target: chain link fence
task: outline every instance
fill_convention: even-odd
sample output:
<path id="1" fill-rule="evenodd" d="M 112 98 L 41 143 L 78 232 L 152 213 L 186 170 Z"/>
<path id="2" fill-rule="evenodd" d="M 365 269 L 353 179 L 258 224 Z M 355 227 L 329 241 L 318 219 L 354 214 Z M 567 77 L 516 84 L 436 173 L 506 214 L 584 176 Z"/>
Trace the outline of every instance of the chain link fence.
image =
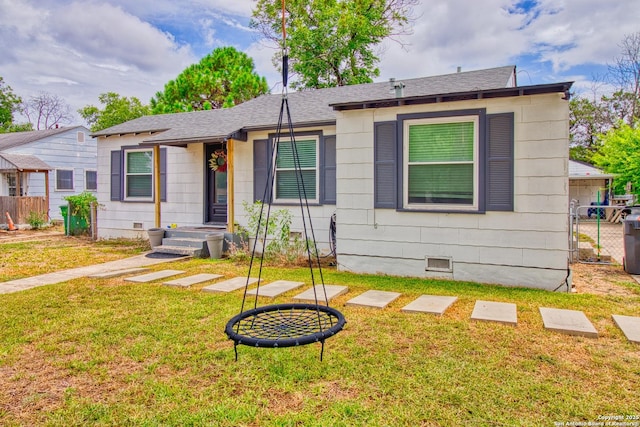
<path id="1" fill-rule="evenodd" d="M 624 210 L 627 206 L 579 206 L 572 208 L 570 215 L 570 249 L 572 262 L 611 264 L 622 265 L 624 254 L 624 237 L 623 230 Z"/>

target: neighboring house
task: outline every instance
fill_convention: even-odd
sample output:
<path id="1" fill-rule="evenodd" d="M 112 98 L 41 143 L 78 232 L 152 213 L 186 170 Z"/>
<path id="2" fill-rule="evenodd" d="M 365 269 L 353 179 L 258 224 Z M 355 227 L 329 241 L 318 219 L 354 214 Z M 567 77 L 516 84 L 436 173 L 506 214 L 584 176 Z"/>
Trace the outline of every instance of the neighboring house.
<path id="1" fill-rule="evenodd" d="M 96 139 L 91 137 L 88 129 L 82 126 L 76 126 L 44 130 L 0 134 L 0 155 L 27 155 L 37 159 L 49 166 L 48 176 L 35 170 L 5 169 L 0 173 L 0 196 L 44 196 L 47 192 L 47 179 L 49 182 L 49 215 L 51 219 L 63 219 L 59 207 L 67 203 L 62 197 L 80 193 L 85 190 L 97 191 L 97 150 Z"/>
<path id="2" fill-rule="evenodd" d="M 574 206 L 588 206 L 594 203 L 599 203 L 604 204 L 611 201 L 613 195 L 609 193 L 614 175 L 605 173 L 601 170 L 587 163 L 573 160 L 569 160 L 569 197 Z"/>
<path id="3" fill-rule="evenodd" d="M 290 93 L 288 97 L 317 239 L 322 247 L 328 247 L 330 216 L 337 213 L 337 262 L 340 270 L 422 277 L 437 277 L 557 290 L 568 278 L 568 149 L 569 111 L 567 99 L 571 82 L 517 87 L 514 66 L 439 76 Z M 142 230 L 174 223 L 185 226 L 246 224 L 241 202 L 265 199 L 264 185 L 273 149 L 281 95 L 265 95 L 229 109 L 143 117 L 93 134 L 98 138 L 98 198 L 103 207 L 99 215 L 99 237 L 142 236 Z M 276 208 L 290 207 L 297 198 L 285 152 L 276 163 L 274 192 L 265 196 Z M 208 161 L 226 152 L 226 171 L 211 170 Z M 295 217 L 293 231 L 300 231 L 299 208 L 291 210 Z"/>

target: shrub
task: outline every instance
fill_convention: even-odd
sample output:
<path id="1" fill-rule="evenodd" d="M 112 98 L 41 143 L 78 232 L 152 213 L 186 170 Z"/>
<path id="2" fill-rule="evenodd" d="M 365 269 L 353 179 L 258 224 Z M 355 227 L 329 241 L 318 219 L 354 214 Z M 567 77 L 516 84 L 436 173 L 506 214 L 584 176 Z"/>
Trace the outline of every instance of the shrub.
<path id="1" fill-rule="evenodd" d="M 90 223 L 91 209 L 92 204 L 97 203 L 97 197 L 92 193 L 88 191 L 85 191 L 81 193 L 76 195 L 65 196 L 64 199 L 69 202 L 70 215 L 78 216 L 82 219 L 88 224 Z"/>
<path id="2" fill-rule="evenodd" d="M 30 211 L 26 219 L 32 229 L 37 230 L 43 228 L 46 223 L 47 225 L 46 214 L 41 212 L 34 211 Z"/>

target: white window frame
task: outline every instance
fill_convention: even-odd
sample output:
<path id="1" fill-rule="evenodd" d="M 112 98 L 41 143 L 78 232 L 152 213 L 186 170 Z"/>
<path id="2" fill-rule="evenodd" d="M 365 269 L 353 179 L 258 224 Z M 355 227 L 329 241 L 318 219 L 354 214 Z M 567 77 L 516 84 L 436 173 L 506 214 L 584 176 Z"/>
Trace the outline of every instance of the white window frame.
<path id="1" fill-rule="evenodd" d="M 70 192 L 75 190 L 75 173 L 74 169 L 70 168 L 56 168 L 55 171 L 56 174 L 55 179 L 55 191 L 70 191 Z M 60 171 L 71 172 L 71 188 L 59 188 L 58 185 L 58 175 Z"/>
<path id="2" fill-rule="evenodd" d="M 477 211 L 479 206 L 479 184 L 480 180 L 479 171 L 479 146 L 480 142 L 479 133 L 479 115 L 465 115 L 463 116 L 451 116 L 428 118 L 405 120 L 403 130 L 403 196 L 403 205 L 405 209 L 426 210 L 459 211 Z M 434 203 L 409 203 L 409 130 L 412 125 L 433 124 L 466 123 L 466 122 L 473 122 L 474 126 L 473 159 L 473 174 L 474 178 L 473 193 L 473 203 L 464 205 L 458 204 Z M 470 162 L 442 162 L 442 164 L 461 164 Z"/>
<path id="3" fill-rule="evenodd" d="M 84 170 L 85 186 L 85 190 L 89 191 L 93 191 L 93 192 L 97 191 L 97 170 L 95 169 L 86 169 Z M 88 172 L 92 172 L 95 173 L 96 177 L 96 181 L 95 179 L 96 184 L 96 188 L 94 188 L 92 189 L 88 187 L 88 181 L 87 176 Z"/>
<path id="4" fill-rule="evenodd" d="M 316 135 L 306 135 L 295 138 L 295 142 L 314 140 L 316 148 L 315 153 L 315 164 L 314 168 L 306 167 L 308 168 L 300 168 L 303 170 L 315 170 L 315 199 L 306 199 L 310 203 L 315 204 L 319 203 L 320 195 L 320 174 L 319 176 L 320 168 L 319 164 L 320 160 L 320 138 Z M 277 187 L 278 171 L 295 170 L 292 168 L 277 168 L 277 159 L 274 159 L 275 164 L 273 165 L 273 169 L 275 172 L 275 176 L 273 188 L 273 194 L 272 196 L 275 203 L 290 203 L 300 200 L 296 198 L 296 199 L 277 198 Z M 285 139 L 280 139 L 279 144 L 291 144 L 291 138 L 287 138 Z"/>
<path id="5" fill-rule="evenodd" d="M 154 200 L 154 170 L 153 165 L 154 161 L 153 156 L 153 149 L 147 149 L 141 148 L 139 149 L 123 149 L 124 160 L 123 171 L 123 200 L 128 201 L 144 201 L 146 202 Z M 151 165 L 152 165 L 150 174 L 131 174 L 127 172 L 128 154 L 135 152 L 151 152 Z M 129 196 L 127 191 L 128 187 L 128 180 L 130 175 L 141 176 L 147 175 L 151 175 L 151 195 L 148 197 L 133 197 Z"/>

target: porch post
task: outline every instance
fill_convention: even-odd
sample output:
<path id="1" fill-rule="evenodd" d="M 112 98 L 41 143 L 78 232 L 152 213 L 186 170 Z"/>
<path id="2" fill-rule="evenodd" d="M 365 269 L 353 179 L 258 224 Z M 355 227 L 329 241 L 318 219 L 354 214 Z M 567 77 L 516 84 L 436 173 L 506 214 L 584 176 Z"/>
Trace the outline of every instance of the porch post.
<path id="1" fill-rule="evenodd" d="M 234 228 L 235 220 L 234 215 L 235 211 L 234 207 L 235 203 L 234 190 L 234 143 L 233 139 L 228 139 L 227 143 L 227 207 L 228 211 L 227 216 L 227 231 L 230 233 L 234 233 Z"/>
<path id="2" fill-rule="evenodd" d="M 155 212 L 155 227 L 160 229 L 161 225 L 161 191 L 160 187 L 161 183 L 160 174 L 160 149 L 159 145 L 154 145 L 153 148 L 154 169 L 153 173 L 154 177 L 154 190 Z"/>
<path id="3" fill-rule="evenodd" d="M 50 220 L 50 209 L 49 202 L 50 198 L 49 179 L 49 171 L 45 169 L 44 173 L 45 183 L 45 203 L 47 219 Z"/>

